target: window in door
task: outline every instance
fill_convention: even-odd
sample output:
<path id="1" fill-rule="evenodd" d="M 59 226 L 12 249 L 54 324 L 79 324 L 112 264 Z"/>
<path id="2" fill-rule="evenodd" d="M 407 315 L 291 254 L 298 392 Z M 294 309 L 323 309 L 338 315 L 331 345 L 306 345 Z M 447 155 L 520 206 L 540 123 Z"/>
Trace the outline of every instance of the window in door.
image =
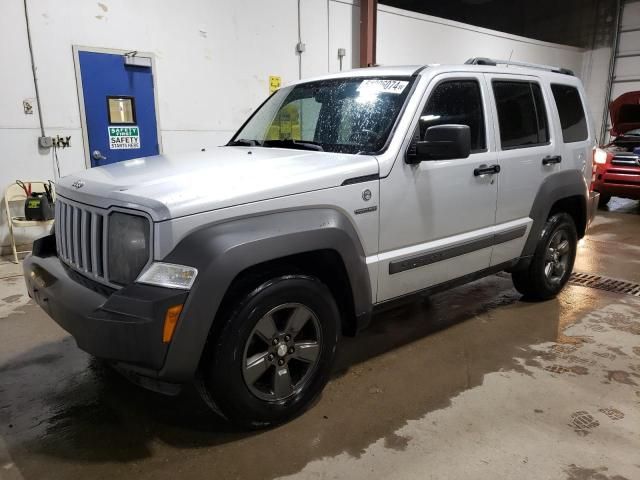
<path id="1" fill-rule="evenodd" d="M 551 88 L 559 115 L 563 136 L 564 143 L 569 143 L 583 141 L 588 138 L 588 132 L 584 108 L 578 90 L 573 86 L 557 84 L 552 84 Z"/>
<path id="2" fill-rule="evenodd" d="M 529 147 L 547 144 L 549 140 L 549 133 L 547 115 L 544 100 L 540 86 L 537 82 L 514 81 L 493 81 L 493 88 L 498 114 L 501 143 L 502 150 L 517 148 Z"/>
<path id="3" fill-rule="evenodd" d="M 430 96 L 419 120 L 419 129 L 414 136 L 415 140 L 423 139 L 426 131 L 429 127 L 446 124 L 456 124 L 469 126 L 471 139 L 471 152 L 476 153 L 486 150 L 486 134 L 481 91 L 479 82 L 475 80 L 452 80 L 442 82 L 435 87 Z"/>
<path id="4" fill-rule="evenodd" d="M 132 125 L 136 124 L 135 109 L 135 98 L 130 96 L 124 97 L 107 96 L 107 101 L 109 120 L 109 125 Z"/>

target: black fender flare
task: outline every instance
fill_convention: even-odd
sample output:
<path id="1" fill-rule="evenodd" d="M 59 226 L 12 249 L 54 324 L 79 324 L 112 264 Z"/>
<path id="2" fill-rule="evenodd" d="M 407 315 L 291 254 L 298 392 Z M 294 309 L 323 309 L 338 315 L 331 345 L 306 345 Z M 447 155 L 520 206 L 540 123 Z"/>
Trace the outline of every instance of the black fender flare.
<path id="1" fill-rule="evenodd" d="M 585 216 L 588 214 L 589 187 L 582 173 L 578 170 L 573 169 L 571 170 L 566 170 L 547 176 L 541 185 L 536 195 L 529 215 L 533 222 L 530 232 L 521 255 L 522 260 L 514 270 L 519 268 L 526 267 L 528 261 L 534 255 L 538 241 L 550 212 L 554 204 L 563 199 L 570 197 L 579 197 L 583 199 Z"/>
<path id="2" fill-rule="evenodd" d="M 199 361 L 218 309 L 229 287 L 238 274 L 248 268 L 261 263 L 296 254 L 328 249 L 336 251 L 343 261 L 352 290 L 355 317 L 369 318 L 372 308 L 371 286 L 362 243 L 353 225 L 344 213 L 331 208 L 311 208 L 302 210 L 285 211 L 241 218 L 204 226 L 188 234 L 163 261 L 169 263 L 192 266 L 198 269 L 198 275 L 188 297 L 168 351 L 160 377 L 178 381 L 189 380 L 197 370 Z"/>

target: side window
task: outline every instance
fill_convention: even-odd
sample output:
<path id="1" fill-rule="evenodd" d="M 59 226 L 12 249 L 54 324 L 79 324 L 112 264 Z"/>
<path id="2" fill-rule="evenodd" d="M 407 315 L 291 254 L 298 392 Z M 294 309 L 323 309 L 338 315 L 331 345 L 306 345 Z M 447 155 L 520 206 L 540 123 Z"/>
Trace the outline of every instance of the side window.
<path id="1" fill-rule="evenodd" d="M 477 80 L 454 80 L 441 83 L 432 91 L 419 121 L 419 139 L 423 139 L 427 128 L 438 125 L 447 124 L 457 124 L 466 125 L 470 127 L 472 153 L 486 149 L 486 141 L 485 124 L 480 86 Z"/>
<path id="2" fill-rule="evenodd" d="M 538 132 L 538 139 L 539 143 L 545 143 L 549 142 L 549 133 L 547 115 L 545 104 L 540 85 L 537 83 L 530 83 L 531 90 L 533 95 L 536 109 Z"/>
<path id="3" fill-rule="evenodd" d="M 493 81 L 493 89 L 497 107 L 502 150 L 521 147 L 528 147 L 547 143 L 549 139 L 549 133 L 546 109 L 540 86 L 535 82 L 512 81 Z"/>
<path id="4" fill-rule="evenodd" d="M 578 90 L 573 86 L 557 84 L 552 84 L 551 88 L 559 115 L 563 136 L 564 143 L 583 141 L 588 138 L 588 132 L 586 118 L 584 108 Z"/>

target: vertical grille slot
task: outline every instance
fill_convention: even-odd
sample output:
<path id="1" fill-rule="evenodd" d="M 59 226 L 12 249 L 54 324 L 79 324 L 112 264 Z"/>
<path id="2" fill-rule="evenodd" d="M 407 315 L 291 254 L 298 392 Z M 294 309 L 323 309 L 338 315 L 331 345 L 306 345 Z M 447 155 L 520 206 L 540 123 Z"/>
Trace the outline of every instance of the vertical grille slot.
<path id="1" fill-rule="evenodd" d="M 65 244 L 64 239 L 64 232 L 65 210 L 65 204 L 59 201 L 56 201 L 57 208 L 56 217 L 55 223 L 57 227 L 56 234 L 58 238 L 57 241 L 59 245 L 58 250 L 59 255 L 63 258 L 66 258 Z"/>
<path id="2" fill-rule="evenodd" d="M 65 212 L 65 219 L 64 223 L 65 225 L 64 236 L 66 253 L 66 257 L 69 262 L 73 263 L 73 250 L 72 245 L 73 233 L 72 229 L 73 219 L 73 207 L 69 205 L 66 205 Z"/>
<path id="3" fill-rule="evenodd" d="M 73 220 L 72 233 L 73 237 L 72 241 L 73 255 L 73 262 L 77 267 L 82 268 L 81 251 L 80 252 L 81 242 L 81 226 L 80 221 L 81 211 L 78 207 L 73 207 Z"/>
<path id="4" fill-rule="evenodd" d="M 54 215 L 55 220 L 54 223 L 54 230 L 56 238 L 56 250 L 60 256 L 61 254 L 61 246 L 60 241 L 61 237 L 60 230 L 60 222 L 59 220 L 61 216 L 60 213 L 61 204 L 59 202 L 55 202 L 54 205 L 55 212 Z"/>
<path id="5" fill-rule="evenodd" d="M 82 267 L 87 272 L 92 272 L 91 257 L 91 250 L 92 250 L 90 241 L 91 239 L 90 234 L 92 214 L 88 211 L 82 209 L 81 214 L 81 234 L 80 232 L 81 240 L 81 255 Z"/>
<path id="6" fill-rule="evenodd" d="M 102 277 L 103 275 L 103 244 L 102 240 L 103 224 L 104 216 L 92 212 L 91 233 L 91 243 L 93 247 L 91 252 L 92 264 L 92 273 L 97 276 Z"/>

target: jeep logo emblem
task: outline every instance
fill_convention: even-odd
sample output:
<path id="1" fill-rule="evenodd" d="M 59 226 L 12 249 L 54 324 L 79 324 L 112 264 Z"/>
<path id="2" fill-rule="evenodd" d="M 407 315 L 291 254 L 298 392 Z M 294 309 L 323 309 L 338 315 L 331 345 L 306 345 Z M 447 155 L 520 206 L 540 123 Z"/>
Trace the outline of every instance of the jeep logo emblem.
<path id="1" fill-rule="evenodd" d="M 73 188 L 78 189 L 82 188 L 85 184 L 85 182 L 81 180 L 76 180 L 72 185 Z"/>

